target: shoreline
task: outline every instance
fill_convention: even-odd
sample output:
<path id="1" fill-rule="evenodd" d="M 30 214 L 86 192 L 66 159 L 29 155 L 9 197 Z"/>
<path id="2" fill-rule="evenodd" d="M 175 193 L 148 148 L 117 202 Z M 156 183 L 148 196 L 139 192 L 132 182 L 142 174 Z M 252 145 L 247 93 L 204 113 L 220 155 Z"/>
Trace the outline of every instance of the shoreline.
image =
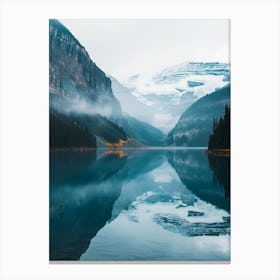
<path id="1" fill-rule="evenodd" d="M 65 152 L 63 151 L 68 152 L 80 152 L 93 151 L 97 151 L 97 148 L 85 147 L 77 147 L 75 148 L 49 148 L 49 152 Z"/>
<path id="2" fill-rule="evenodd" d="M 222 156 L 229 157 L 231 156 L 230 149 L 216 149 L 210 150 L 206 149 L 205 152 L 206 153 L 210 155 L 218 156 Z"/>
<path id="3" fill-rule="evenodd" d="M 52 152 L 57 152 L 57 151 L 61 152 L 65 151 L 66 152 L 78 152 L 95 151 L 102 150 L 100 151 L 113 150 L 136 150 L 134 149 L 141 150 L 205 150 L 206 147 L 183 147 L 177 146 L 179 147 L 169 146 L 153 146 L 133 147 L 128 147 L 122 146 L 124 147 L 82 147 L 62 148 L 49 148 L 49 151 Z"/>

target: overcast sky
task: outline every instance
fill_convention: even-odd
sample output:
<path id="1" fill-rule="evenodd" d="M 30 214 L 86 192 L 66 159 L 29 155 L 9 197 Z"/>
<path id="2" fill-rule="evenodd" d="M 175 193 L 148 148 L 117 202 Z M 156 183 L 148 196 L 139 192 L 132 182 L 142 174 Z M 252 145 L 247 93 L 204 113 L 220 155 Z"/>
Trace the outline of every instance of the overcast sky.
<path id="1" fill-rule="evenodd" d="M 165 67 L 171 66 L 186 61 L 212 61 L 229 62 L 229 50 L 230 24 L 229 20 L 223 19 L 187 19 L 165 20 L 127 19 L 123 20 L 101 19 L 59 19 L 65 25 L 86 49 L 94 62 L 105 72 L 114 76 L 121 81 L 136 73 L 149 73 L 162 70 Z"/>

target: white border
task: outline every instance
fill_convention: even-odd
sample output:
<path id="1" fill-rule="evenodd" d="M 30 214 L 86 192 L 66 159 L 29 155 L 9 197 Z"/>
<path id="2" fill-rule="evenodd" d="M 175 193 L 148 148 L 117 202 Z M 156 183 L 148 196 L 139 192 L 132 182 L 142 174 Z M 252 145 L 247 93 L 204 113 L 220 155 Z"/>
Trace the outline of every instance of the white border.
<path id="1" fill-rule="evenodd" d="M 101 2 L 93 1 L 60 1 L 1 1 L 1 191 L 0 195 L 1 219 L 1 240 L 0 279 L 162 279 L 280 279 L 279 235 L 279 102 L 279 1 L 273 1 L 147 1 L 137 2 L 105 1 Z M 48 58 L 48 18 L 231 18 L 232 108 L 232 237 L 231 264 L 210 264 L 130 265 L 50 265 L 48 260 Z"/>

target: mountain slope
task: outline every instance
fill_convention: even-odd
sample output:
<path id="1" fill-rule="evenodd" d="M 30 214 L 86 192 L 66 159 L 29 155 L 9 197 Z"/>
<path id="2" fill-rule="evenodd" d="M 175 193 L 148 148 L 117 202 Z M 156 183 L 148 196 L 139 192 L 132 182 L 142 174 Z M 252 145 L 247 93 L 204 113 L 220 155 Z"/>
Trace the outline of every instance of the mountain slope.
<path id="1" fill-rule="evenodd" d="M 230 103 L 230 85 L 227 86 L 201 98 L 192 105 L 182 114 L 175 127 L 169 132 L 165 141 L 165 145 L 182 146 L 207 146 L 209 136 L 212 130 L 213 118 L 217 118 L 223 115 L 225 105 Z"/>
<path id="2" fill-rule="evenodd" d="M 141 102 L 132 94 L 130 90 L 121 84 L 118 80 L 111 76 L 110 77 L 112 84 L 112 89 L 114 94 L 120 102 L 123 111 L 129 115 L 140 120 L 148 122 L 153 118 L 153 112 L 152 108 Z"/>
<path id="3" fill-rule="evenodd" d="M 141 143 L 145 145 L 152 146 L 161 146 L 163 145 L 165 136 L 160 130 L 145 122 L 140 121 L 134 118 L 127 115 L 126 118 L 127 122 L 127 126 L 124 128 L 127 134 L 131 137 L 138 140 Z"/>

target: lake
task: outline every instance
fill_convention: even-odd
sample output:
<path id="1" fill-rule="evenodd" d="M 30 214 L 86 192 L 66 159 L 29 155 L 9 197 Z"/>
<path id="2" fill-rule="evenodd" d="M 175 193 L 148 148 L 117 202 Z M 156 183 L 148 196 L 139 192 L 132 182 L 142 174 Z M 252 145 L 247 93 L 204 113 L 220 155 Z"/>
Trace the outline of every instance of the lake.
<path id="1" fill-rule="evenodd" d="M 49 198 L 50 208 L 50 260 L 79 261 L 230 261 L 230 158 L 208 155 L 201 149 L 144 149 L 100 150 L 89 152 L 50 152 L 50 194 Z"/>

